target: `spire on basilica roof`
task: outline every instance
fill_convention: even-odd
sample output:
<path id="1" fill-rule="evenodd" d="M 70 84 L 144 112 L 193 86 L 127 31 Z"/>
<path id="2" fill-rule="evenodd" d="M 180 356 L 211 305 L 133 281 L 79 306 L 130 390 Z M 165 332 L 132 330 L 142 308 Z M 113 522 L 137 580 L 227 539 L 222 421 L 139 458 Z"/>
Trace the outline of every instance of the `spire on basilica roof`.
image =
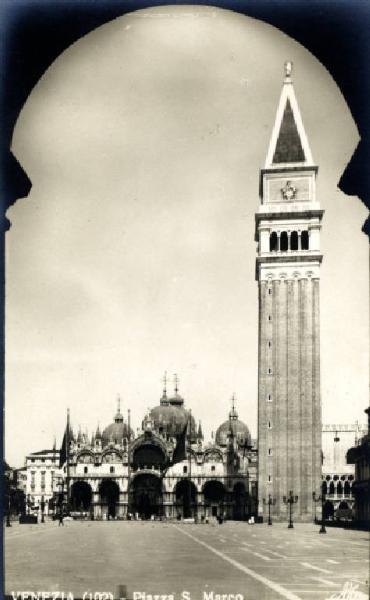
<path id="1" fill-rule="evenodd" d="M 198 432 L 197 436 L 198 440 L 203 440 L 204 438 L 202 430 L 201 421 L 199 421 L 198 428 Z"/>
<path id="2" fill-rule="evenodd" d="M 73 430 L 71 424 L 69 427 L 69 440 L 70 442 L 74 442 L 75 440 L 75 438 Z"/>
<path id="3" fill-rule="evenodd" d="M 164 372 L 163 381 L 163 389 L 162 396 L 160 400 L 160 404 L 162 405 L 166 405 L 168 404 L 167 391 L 167 371 Z"/>
<path id="4" fill-rule="evenodd" d="M 101 439 L 101 433 L 99 423 L 96 430 L 95 439 Z"/>
<path id="5" fill-rule="evenodd" d="M 231 401 L 232 404 L 230 413 L 229 414 L 229 419 L 232 420 L 237 420 L 238 418 L 238 414 L 235 408 L 235 403 L 236 397 L 235 399 L 235 394 L 233 394 Z"/>
<path id="6" fill-rule="evenodd" d="M 294 90 L 293 82 L 291 77 L 293 66 L 293 62 L 287 61 L 284 66 L 285 72 L 285 76 L 279 102 L 272 134 L 266 159 L 265 168 L 280 168 L 287 165 L 296 165 L 313 166 L 313 160 Z"/>
<path id="7" fill-rule="evenodd" d="M 119 393 L 117 396 L 117 412 L 114 418 L 114 422 L 118 423 L 121 422 L 122 424 L 123 420 L 123 416 L 121 413 L 120 407 L 121 405 L 121 399 Z"/>
<path id="8" fill-rule="evenodd" d="M 179 378 L 177 374 L 175 373 L 173 378 L 174 384 L 174 395 L 171 399 L 170 397 L 169 403 L 172 405 L 181 406 L 185 403 L 183 399 L 179 393 Z"/>

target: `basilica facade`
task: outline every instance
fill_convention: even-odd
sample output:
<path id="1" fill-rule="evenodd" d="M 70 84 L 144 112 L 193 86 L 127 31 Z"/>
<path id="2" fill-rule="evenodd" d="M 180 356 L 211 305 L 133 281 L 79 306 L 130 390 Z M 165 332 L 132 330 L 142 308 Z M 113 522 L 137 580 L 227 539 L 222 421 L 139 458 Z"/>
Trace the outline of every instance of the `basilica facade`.
<path id="1" fill-rule="evenodd" d="M 63 502 L 68 502 L 74 517 L 83 516 L 95 519 L 158 518 L 194 518 L 200 521 L 212 516 L 230 519 L 245 519 L 257 513 L 257 452 L 253 445 L 248 427 L 238 417 L 234 401 L 227 420 L 218 427 L 214 439 L 205 444 L 200 422 L 197 426 L 191 411 L 185 408 L 185 404 L 176 387 L 173 397 L 169 397 L 164 389 L 159 405 L 150 410 L 143 420 L 141 429 L 135 435 L 129 424 L 129 419 L 124 419 L 119 404 L 112 423 L 100 431 L 99 427 L 91 437 L 80 432 L 76 435 L 69 427 L 69 446 L 68 459 L 62 468 L 61 475 L 63 479 Z M 176 456 L 183 437 L 184 446 L 183 456 Z"/>

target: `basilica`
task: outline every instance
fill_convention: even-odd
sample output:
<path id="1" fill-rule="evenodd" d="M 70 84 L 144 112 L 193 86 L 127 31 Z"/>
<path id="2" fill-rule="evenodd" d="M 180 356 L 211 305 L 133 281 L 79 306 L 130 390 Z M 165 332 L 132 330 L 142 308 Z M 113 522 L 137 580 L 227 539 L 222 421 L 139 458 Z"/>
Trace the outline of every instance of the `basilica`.
<path id="1" fill-rule="evenodd" d="M 63 480 L 67 483 L 63 496 L 71 508 L 73 516 L 87 516 L 94 519 L 159 518 L 194 518 L 200 521 L 210 517 L 244 519 L 256 513 L 257 491 L 257 451 L 252 442 L 248 426 L 238 419 L 234 398 L 228 418 L 218 427 L 214 439 L 205 444 L 200 422 L 196 423 L 191 411 L 186 408 L 176 383 L 173 395 L 168 398 L 165 386 L 159 404 L 149 411 L 136 435 L 130 427 L 129 418 L 124 419 L 118 399 L 117 411 L 112 422 L 101 431 L 99 427 L 91 437 L 80 432 L 76 435 L 69 426 L 68 459 L 63 466 Z M 184 451 L 179 453 L 182 442 Z"/>

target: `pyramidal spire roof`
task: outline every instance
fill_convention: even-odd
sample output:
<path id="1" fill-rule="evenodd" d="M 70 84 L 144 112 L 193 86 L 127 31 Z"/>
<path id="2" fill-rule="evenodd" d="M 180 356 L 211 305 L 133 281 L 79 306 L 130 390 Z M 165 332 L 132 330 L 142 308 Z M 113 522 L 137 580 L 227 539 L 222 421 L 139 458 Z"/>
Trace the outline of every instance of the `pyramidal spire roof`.
<path id="1" fill-rule="evenodd" d="M 313 166 L 313 160 L 294 90 L 293 83 L 291 76 L 292 70 L 292 62 L 285 62 L 285 77 L 277 111 L 265 164 L 265 168 L 279 168 L 290 165 L 306 165 Z"/>

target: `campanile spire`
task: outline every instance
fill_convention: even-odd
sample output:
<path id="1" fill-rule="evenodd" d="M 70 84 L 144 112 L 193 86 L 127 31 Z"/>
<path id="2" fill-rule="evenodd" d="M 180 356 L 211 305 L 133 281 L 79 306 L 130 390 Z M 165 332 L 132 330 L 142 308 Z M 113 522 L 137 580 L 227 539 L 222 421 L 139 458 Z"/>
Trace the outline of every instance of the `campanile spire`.
<path id="1" fill-rule="evenodd" d="M 258 409 L 259 513 L 263 513 L 263 498 L 273 497 L 276 501 L 274 508 L 275 517 L 285 519 L 286 511 L 282 498 L 289 495 L 290 489 L 299 499 L 295 510 L 296 518 L 309 521 L 312 517 L 312 492 L 319 494 L 321 477 L 321 434 L 319 296 L 320 266 L 322 259 L 320 248 L 320 232 L 323 213 L 316 197 L 316 179 L 318 168 L 314 162 L 293 86 L 292 75 L 292 63 L 288 61 L 285 65 L 285 75 L 264 167 L 261 171 L 260 204 L 256 217 L 256 237 L 258 241 L 258 253 L 256 263 L 256 275 L 259 291 L 259 340 Z"/>
<path id="2" fill-rule="evenodd" d="M 285 76 L 276 114 L 275 121 L 265 162 L 265 168 L 277 168 L 283 164 L 294 166 L 302 165 L 303 166 L 314 165 L 313 159 L 297 101 L 295 94 L 292 77 L 293 64 L 288 60 L 285 64 Z"/>

